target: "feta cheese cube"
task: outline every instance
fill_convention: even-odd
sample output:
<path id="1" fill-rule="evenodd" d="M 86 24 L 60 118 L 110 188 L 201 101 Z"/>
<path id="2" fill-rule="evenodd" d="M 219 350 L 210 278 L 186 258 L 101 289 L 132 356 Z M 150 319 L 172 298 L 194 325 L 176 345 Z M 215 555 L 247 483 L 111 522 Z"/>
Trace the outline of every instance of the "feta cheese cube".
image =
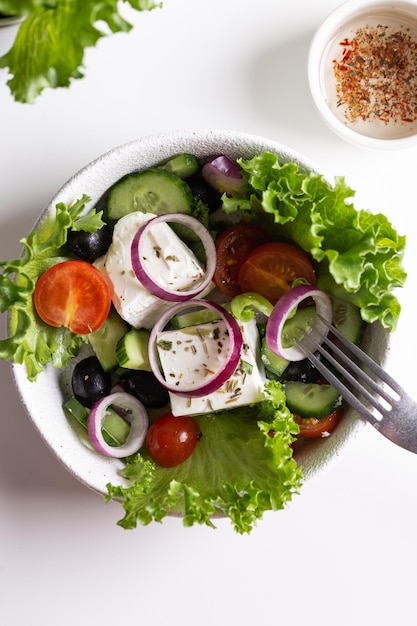
<path id="1" fill-rule="evenodd" d="M 162 313 L 172 305 L 151 294 L 137 279 L 131 264 L 131 244 L 136 233 L 140 227 L 155 216 L 149 213 L 133 212 L 120 219 L 115 225 L 112 243 L 105 257 L 100 263 L 100 268 L 109 282 L 112 294 L 112 301 L 120 316 L 135 328 L 151 328 Z M 160 223 L 150 230 L 144 240 L 144 256 L 151 260 L 152 278 L 162 286 L 170 290 L 191 288 L 203 276 L 204 271 L 198 260 L 192 252 L 166 223 Z"/>
<path id="2" fill-rule="evenodd" d="M 158 335 L 157 344 L 158 352 L 164 376 L 171 384 L 177 380 L 179 385 L 198 386 L 207 381 L 220 369 L 227 355 L 229 347 L 229 339 L 225 322 L 220 320 L 202 324 L 183 329 L 162 331 Z M 218 390 L 199 398 L 184 397 L 170 392 L 171 410 L 174 415 L 195 415 L 253 404 L 262 400 L 264 385 L 266 380 L 264 367 L 260 357 L 260 340 L 255 320 L 241 323 L 243 342 L 240 361 L 234 373 Z"/>

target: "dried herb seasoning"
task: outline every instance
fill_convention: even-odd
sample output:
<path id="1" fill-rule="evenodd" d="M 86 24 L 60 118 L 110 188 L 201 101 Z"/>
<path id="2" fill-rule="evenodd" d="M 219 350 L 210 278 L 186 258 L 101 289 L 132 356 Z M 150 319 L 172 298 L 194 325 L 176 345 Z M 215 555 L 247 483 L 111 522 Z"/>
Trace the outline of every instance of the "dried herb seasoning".
<path id="1" fill-rule="evenodd" d="M 379 120 L 385 123 L 394 122 L 411 123 L 417 121 L 417 40 L 410 28 L 396 29 L 379 23 L 376 27 L 365 27 L 357 29 L 352 39 L 346 38 L 341 41 L 342 55 L 340 60 L 333 60 L 334 75 L 336 80 L 337 106 L 344 108 L 345 118 L 351 123 L 361 120 L 373 122 Z"/>

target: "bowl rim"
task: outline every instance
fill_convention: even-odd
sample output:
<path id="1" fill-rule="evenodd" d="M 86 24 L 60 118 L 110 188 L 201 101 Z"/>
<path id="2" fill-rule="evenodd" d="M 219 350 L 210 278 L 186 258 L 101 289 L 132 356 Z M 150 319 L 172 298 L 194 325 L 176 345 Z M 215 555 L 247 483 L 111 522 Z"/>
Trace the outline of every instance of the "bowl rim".
<path id="1" fill-rule="evenodd" d="M 20 23 L 24 21 L 24 17 L 16 15 L 0 15 L 0 27 L 5 27 L 13 25 Z"/>
<path id="2" fill-rule="evenodd" d="M 307 60 L 307 72 L 309 86 L 313 101 L 323 119 L 332 130 L 339 136 L 350 143 L 364 148 L 390 150 L 408 149 L 417 145 L 417 131 L 412 135 L 400 138 L 386 139 L 370 137 L 362 134 L 352 129 L 336 117 L 328 105 L 325 98 L 320 77 L 320 71 L 323 54 L 329 41 L 346 20 L 355 15 L 359 15 L 372 8 L 387 8 L 412 9 L 417 21 L 417 0 L 397 0 L 393 3 L 386 0 L 346 0 L 329 14 L 314 34 L 310 43 Z"/>
<path id="3" fill-rule="evenodd" d="M 234 158 L 241 156 L 248 158 L 263 151 L 276 152 L 283 161 L 297 162 L 304 168 L 321 174 L 327 178 L 313 162 L 283 144 L 259 136 L 237 131 L 197 130 L 165 132 L 135 139 L 111 149 L 84 166 L 65 183 L 45 207 L 35 224 L 35 227 L 58 202 L 71 202 L 86 192 L 92 199 L 89 208 L 94 205 L 111 185 L 125 174 L 140 168 L 150 166 L 181 151 L 194 151 L 201 160 L 220 151 Z M 11 368 L 14 381 L 21 401 L 30 420 L 47 446 L 63 466 L 80 482 L 101 495 L 106 495 L 108 482 L 127 486 L 128 482 L 119 474 L 123 464 L 119 459 L 111 459 L 98 454 L 87 441 L 81 426 L 65 417 L 62 407 L 63 397 L 70 395 L 70 374 L 67 370 L 57 370 L 48 364 L 35 383 L 28 381 L 24 365 L 11 364 Z M 304 473 L 304 483 L 314 477 L 340 456 L 340 451 L 353 440 L 367 423 L 350 408 L 341 423 L 331 437 L 310 442 L 299 458 Z M 386 332 L 372 324 L 368 342 L 369 353 L 381 363 L 385 356 L 388 338 Z M 52 401 L 61 408 L 57 421 L 49 419 Z M 83 349 L 73 362 L 85 356 Z"/>

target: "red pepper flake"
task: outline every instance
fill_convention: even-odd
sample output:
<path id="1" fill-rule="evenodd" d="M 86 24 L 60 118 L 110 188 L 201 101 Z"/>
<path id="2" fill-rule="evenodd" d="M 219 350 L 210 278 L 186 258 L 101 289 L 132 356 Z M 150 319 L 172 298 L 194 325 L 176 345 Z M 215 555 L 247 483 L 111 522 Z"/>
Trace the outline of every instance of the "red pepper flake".
<path id="1" fill-rule="evenodd" d="M 392 121 L 411 123 L 417 121 L 417 42 L 408 28 L 397 30 L 380 24 L 375 27 L 359 28 L 352 39 L 345 38 L 340 44 L 342 51 L 342 59 L 333 61 L 338 107 L 344 107 L 345 118 L 352 123 L 360 119 L 369 122 L 379 120 L 387 124 Z"/>

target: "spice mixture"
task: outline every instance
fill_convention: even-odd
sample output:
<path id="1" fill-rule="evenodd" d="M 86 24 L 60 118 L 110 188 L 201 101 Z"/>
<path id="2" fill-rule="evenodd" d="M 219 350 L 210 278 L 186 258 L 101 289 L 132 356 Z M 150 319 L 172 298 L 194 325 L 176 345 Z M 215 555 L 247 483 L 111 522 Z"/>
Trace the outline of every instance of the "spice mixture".
<path id="1" fill-rule="evenodd" d="M 411 123 L 417 120 L 417 42 L 409 29 L 397 30 L 381 24 L 374 27 L 359 28 L 352 39 L 347 38 L 340 42 L 343 51 L 341 60 L 333 60 L 336 83 L 337 105 L 345 108 L 345 117 L 351 124 L 360 119 L 371 122 L 379 119 L 387 125 L 390 121 Z"/>

